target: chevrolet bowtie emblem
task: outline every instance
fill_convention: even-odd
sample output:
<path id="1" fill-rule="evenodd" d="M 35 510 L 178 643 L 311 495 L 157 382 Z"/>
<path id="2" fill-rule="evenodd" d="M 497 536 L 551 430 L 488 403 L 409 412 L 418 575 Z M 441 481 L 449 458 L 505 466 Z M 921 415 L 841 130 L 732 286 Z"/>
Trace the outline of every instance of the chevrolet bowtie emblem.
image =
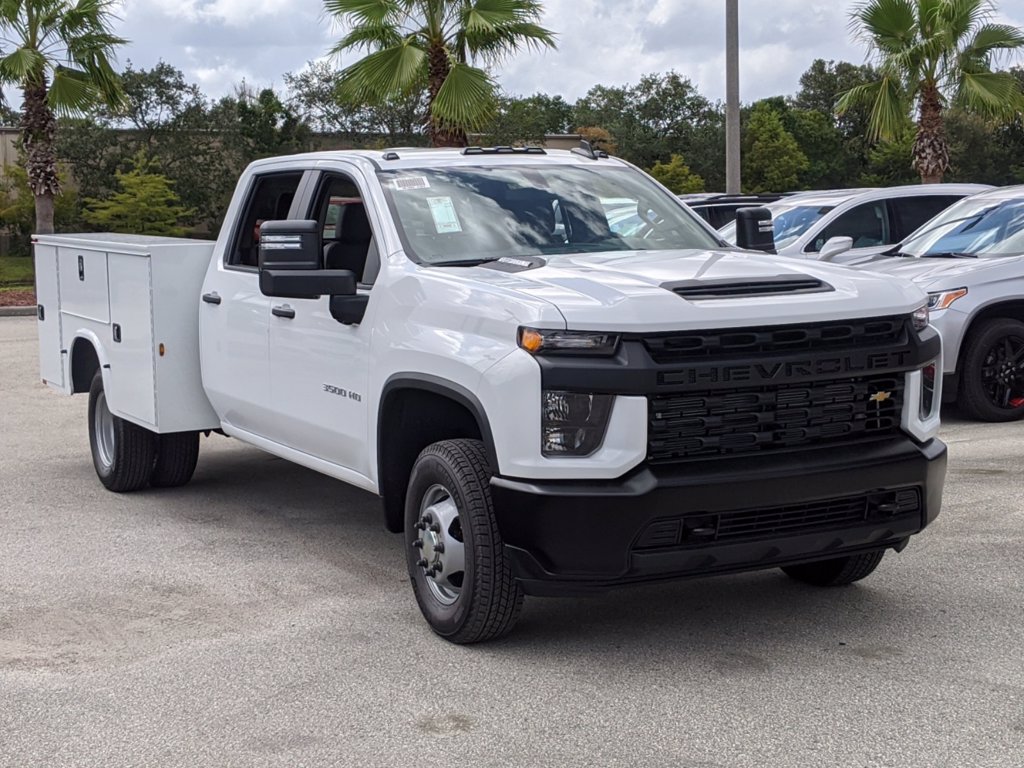
<path id="1" fill-rule="evenodd" d="M 869 401 L 877 403 L 881 403 L 891 398 L 891 392 L 887 391 L 881 391 L 877 392 L 870 396 Z"/>

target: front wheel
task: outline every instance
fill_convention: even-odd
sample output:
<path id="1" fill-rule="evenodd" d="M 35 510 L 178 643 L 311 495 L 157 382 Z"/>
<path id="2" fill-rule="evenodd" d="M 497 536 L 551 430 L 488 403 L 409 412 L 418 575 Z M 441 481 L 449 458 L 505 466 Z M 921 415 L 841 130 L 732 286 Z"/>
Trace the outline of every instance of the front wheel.
<path id="1" fill-rule="evenodd" d="M 870 552 L 822 561 L 782 567 L 783 572 L 795 580 L 817 586 L 844 586 L 865 578 L 875 570 L 883 558 L 885 550 Z"/>
<path id="2" fill-rule="evenodd" d="M 482 443 L 474 440 L 449 440 L 432 444 L 421 452 L 411 471 L 405 508 L 405 537 L 407 548 L 407 563 L 415 597 L 423 615 L 435 633 L 454 643 L 465 644 L 494 639 L 509 631 L 518 617 L 523 601 L 523 594 L 505 558 L 500 533 L 496 524 L 490 492 L 490 470 Z"/>
<path id="3" fill-rule="evenodd" d="M 964 345 L 964 353 L 961 361 L 962 375 L 959 404 L 966 414 L 977 420 L 992 422 L 1012 421 L 1024 417 L 1024 322 L 1010 318 L 998 318 L 985 321 L 972 331 Z"/>
<path id="4" fill-rule="evenodd" d="M 114 492 L 127 492 L 139 490 L 149 483 L 156 456 L 156 436 L 146 429 L 113 415 L 108 407 L 101 372 L 97 371 L 91 384 L 89 396 L 89 430 L 90 444 L 95 470 L 100 480 L 107 489 Z"/>

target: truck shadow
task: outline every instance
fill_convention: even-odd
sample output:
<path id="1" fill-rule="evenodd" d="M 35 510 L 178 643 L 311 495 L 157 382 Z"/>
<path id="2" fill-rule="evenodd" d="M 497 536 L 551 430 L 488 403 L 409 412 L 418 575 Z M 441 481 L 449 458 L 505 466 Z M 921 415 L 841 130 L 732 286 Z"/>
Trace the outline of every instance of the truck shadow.
<path id="1" fill-rule="evenodd" d="M 544 659 L 557 664 L 572 658 L 615 665 L 622 670 L 682 658 L 704 657 L 721 674 L 758 673 L 830 648 L 861 658 L 879 660 L 898 657 L 902 652 L 883 639 L 894 634 L 894 626 L 906 623 L 912 595 L 899 587 L 905 569 L 897 556 L 890 556 L 870 579 L 848 588 L 820 589 L 794 583 L 777 570 L 630 587 L 581 598 L 527 598 L 519 624 L 507 638 L 484 645 L 460 648 L 438 641 L 440 653 L 499 655 L 534 663 Z M 380 500 L 375 496 L 251 448 L 236 444 L 204 452 L 194 481 L 182 489 L 145 492 L 162 508 L 160 512 L 186 523 L 258 539 L 263 547 L 301 548 L 301 556 L 320 558 L 326 565 L 379 590 L 407 606 L 400 631 L 418 633 L 432 640 L 410 594 L 402 554 L 402 539 L 383 530 Z"/>

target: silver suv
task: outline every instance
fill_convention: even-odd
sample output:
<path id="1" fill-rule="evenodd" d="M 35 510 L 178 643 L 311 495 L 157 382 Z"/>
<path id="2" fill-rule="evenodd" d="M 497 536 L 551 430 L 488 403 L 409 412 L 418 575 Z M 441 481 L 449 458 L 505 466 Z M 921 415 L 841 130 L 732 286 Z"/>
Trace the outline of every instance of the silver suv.
<path id="1" fill-rule="evenodd" d="M 843 263 L 887 250 L 908 236 L 947 207 L 963 198 L 991 188 L 985 185 L 971 184 L 923 184 L 876 189 L 853 189 L 795 193 L 765 206 L 772 214 L 775 253 L 787 256 L 828 260 Z M 736 244 L 736 225 L 734 221 L 718 230 L 729 243 Z"/>
<path id="2" fill-rule="evenodd" d="M 944 401 L 955 400 L 966 414 L 982 421 L 1008 421 L 1024 417 L 1024 185 L 986 191 L 954 204 L 886 254 L 861 259 L 850 265 L 909 278 L 929 293 L 932 322 L 943 338 Z"/>

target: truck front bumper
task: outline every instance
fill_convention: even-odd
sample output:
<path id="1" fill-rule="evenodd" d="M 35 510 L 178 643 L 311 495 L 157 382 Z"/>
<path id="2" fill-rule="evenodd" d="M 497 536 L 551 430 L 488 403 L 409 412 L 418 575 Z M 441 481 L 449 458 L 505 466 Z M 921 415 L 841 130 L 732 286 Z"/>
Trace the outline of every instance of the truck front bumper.
<path id="1" fill-rule="evenodd" d="M 583 593 L 631 583 L 770 568 L 886 548 L 902 549 L 908 538 L 925 528 L 939 513 L 946 466 L 946 445 L 935 439 L 920 446 L 909 439 L 768 456 L 749 456 L 664 467 L 645 466 L 615 481 L 534 481 L 496 477 L 491 481 L 494 506 L 506 553 L 525 593 L 546 595 Z"/>

